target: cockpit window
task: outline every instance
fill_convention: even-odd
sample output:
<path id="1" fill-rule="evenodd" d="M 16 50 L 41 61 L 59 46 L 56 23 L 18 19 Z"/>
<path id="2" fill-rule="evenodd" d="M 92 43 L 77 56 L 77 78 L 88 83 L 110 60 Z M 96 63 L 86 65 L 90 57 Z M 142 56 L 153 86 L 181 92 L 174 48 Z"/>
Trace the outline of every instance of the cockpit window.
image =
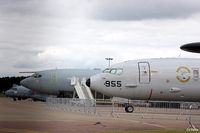
<path id="1" fill-rule="evenodd" d="M 104 73 L 110 73 L 111 68 L 110 70 L 110 68 L 106 68 L 103 72 Z"/>
<path id="2" fill-rule="evenodd" d="M 111 69 L 110 73 L 112 74 L 116 74 L 117 70 L 118 69 L 112 68 L 114 69 Z"/>
<path id="3" fill-rule="evenodd" d="M 117 75 L 121 75 L 123 73 L 123 69 L 117 69 L 116 73 Z"/>
<path id="4" fill-rule="evenodd" d="M 11 90 L 17 91 L 17 88 L 12 88 Z"/>
<path id="5" fill-rule="evenodd" d="M 36 73 L 32 75 L 32 77 L 37 78 L 39 78 L 43 76 L 41 75 Z"/>
<path id="6" fill-rule="evenodd" d="M 102 72 L 104 73 L 108 73 L 117 75 L 121 75 L 123 73 L 123 69 L 121 68 L 107 68 Z"/>

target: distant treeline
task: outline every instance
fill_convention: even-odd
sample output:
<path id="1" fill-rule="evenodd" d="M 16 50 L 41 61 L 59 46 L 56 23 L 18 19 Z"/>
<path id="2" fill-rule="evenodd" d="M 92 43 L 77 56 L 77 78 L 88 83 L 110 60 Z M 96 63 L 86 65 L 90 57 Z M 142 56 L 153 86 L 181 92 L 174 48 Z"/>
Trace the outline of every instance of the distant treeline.
<path id="1" fill-rule="evenodd" d="M 12 87 L 14 83 L 15 84 L 20 85 L 20 81 L 24 79 L 25 78 L 27 77 L 22 76 L 20 77 L 4 77 L 0 78 L 0 92 L 3 92 L 4 90 L 4 92 Z"/>

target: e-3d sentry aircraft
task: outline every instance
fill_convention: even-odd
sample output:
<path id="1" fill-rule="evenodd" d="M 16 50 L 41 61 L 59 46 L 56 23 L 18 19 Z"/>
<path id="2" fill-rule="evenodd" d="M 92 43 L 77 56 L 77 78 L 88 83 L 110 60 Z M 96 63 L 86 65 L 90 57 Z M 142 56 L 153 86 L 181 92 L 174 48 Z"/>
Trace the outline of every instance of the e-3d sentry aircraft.
<path id="1" fill-rule="evenodd" d="M 33 72 L 21 72 L 24 73 L 33 73 L 33 75 L 21 81 L 20 84 L 32 90 L 37 92 L 46 94 L 51 95 L 55 95 L 61 97 L 72 97 L 75 90 L 76 85 L 72 85 L 72 78 L 75 77 L 79 78 L 81 81 L 84 77 L 86 79 L 93 75 L 94 75 L 101 72 L 101 70 L 99 69 L 51 69 L 53 70 L 48 70 Z M 81 98 L 88 98 L 88 96 L 84 96 Z"/>
<path id="2" fill-rule="evenodd" d="M 109 96 L 113 96 L 125 98 L 136 100 L 154 100 L 177 101 L 200 101 L 200 79 L 199 75 L 200 67 L 200 59 L 182 58 L 160 58 L 158 59 L 147 59 L 126 61 L 121 63 L 116 64 L 106 69 L 101 73 L 93 76 L 88 79 L 86 84 L 93 89 L 104 94 Z M 126 112 L 133 112 L 133 106 L 129 105 L 125 107 Z"/>

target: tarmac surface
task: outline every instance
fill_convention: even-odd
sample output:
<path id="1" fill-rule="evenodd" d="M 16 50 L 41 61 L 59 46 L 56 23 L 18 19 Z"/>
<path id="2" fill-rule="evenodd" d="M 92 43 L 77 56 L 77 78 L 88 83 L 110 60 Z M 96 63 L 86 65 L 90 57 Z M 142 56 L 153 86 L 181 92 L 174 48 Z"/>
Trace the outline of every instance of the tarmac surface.
<path id="1" fill-rule="evenodd" d="M 14 102 L 11 98 L 0 98 L 0 133 L 93 133 L 105 131 L 121 131 L 140 130 L 144 130 L 177 129 L 185 129 L 189 126 L 188 121 L 184 120 L 166 119 L 160 119 L 155 117 L 154 119 L 143 119 L 136 117 L 134 113 L 130 114 L 123 112 L 121 113 L 120 117 L 113 117 L 110 115 L 95 116 L 90 115 L 86 115 L 79 113 L 75 113 L 65 112 L 61 110 L 51 110 L 45 102 L 33 102 L 28 100 L 22 101 L 18 101 Z M 166 115 L 161 113 L 160 117 L 164 117 Z M 101 107 L 102 111 L 104 107 Z"/>

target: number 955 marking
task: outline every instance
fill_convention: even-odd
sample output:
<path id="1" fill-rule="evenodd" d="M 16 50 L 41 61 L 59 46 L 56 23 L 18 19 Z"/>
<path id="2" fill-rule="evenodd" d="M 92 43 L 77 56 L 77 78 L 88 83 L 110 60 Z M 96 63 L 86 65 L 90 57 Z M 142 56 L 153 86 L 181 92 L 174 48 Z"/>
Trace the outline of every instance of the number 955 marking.
<path id="1" fill-rule="evenodd" d="M 107 87 L 121 87 L 122 86 L 121 81 L 105 81 L 104 85 Z"/>

